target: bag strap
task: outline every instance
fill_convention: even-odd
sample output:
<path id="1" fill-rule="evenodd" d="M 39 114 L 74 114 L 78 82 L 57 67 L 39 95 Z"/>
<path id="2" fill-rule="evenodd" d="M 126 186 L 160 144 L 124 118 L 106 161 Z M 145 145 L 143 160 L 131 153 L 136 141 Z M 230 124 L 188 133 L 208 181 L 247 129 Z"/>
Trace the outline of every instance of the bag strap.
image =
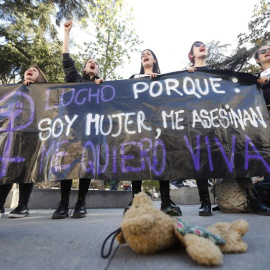
<path id="1" fill-rule="evenodd" d="M 121 228 L 118 228 L 118 229 L 109 234 L 104 241 L 102 246 L 101 253 L 102 258 L 108 258 L 110 255 L 112 251 L 112 247 L 115 239 L 118 234 L 122 231 Z M 104 252 L 105 246 L 107 242 L 112 235 L 113 237 L 111 241 L 109 249 L 107 254 L 104 254 Z"/>

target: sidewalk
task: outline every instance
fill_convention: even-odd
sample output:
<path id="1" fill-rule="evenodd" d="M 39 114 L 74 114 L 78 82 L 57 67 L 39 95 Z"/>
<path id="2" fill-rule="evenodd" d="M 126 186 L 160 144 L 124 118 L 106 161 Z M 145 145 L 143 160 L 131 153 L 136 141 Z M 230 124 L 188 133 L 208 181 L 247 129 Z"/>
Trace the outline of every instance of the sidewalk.
<path id="1" fill-rule="evenodd" d="M 10 270 L 46 270 L 50 269 L 57 270 L 81 269 L 100 270 L 106 269 L 111 270 L 150 270 L 210 269 L 214 268 L 200 266 L 189 257 L 183 248 L 179 247 L 149 256 L 136 254 L 127 246 L 120 246 L 115 242 L 110 259 L 102 259 L 100 254 L 103 241 L 110 233 L 118 228 L 122 220 L 123 209 L 119 208 L 115 209 L 89 209 L 87 217 L 82 219 L 67 218 L 63 220 L 51 220 L 53 209 L 44 210 L 36 210 L 30 209 L 29 217 L 21 219 L 9 219 L 6 214 L 0 218 L 0 263 L 1 269 Z M 270 217 L 251 214 L 228 214 L 217 212 L 211 217 L 198 217 L 198 205 L 186 205 L 181 207 L 183 214 L 183 218 L 186 222 L 206 227 L 218 221 L 226 221 L 230 222 L 242 218 L 249 222 L 250 228 L 244 239 L 248 244 L 249 248 L 247 253 L 241 254 L 230 254 L 224 255 L 224 261 L 223 265 L 214 269 L 259 270 L 270 269 Z M 159 207 L 161 202 L 155 201 L 155 205 Z M 11 209 L 6 209 L 7 214 Z"/>

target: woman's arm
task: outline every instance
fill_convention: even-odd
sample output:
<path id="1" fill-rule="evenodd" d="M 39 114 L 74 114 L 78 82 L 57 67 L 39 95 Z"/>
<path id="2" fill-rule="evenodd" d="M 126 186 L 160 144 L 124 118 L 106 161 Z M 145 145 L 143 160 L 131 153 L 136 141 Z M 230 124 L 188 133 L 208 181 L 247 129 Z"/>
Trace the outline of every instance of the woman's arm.
<path id="1" fill-rule="evenodd" d="M 63 67 L 65 75 L 65 82 L 69 83 L 73 83 L 78 82 L 81 80 L 81 76 L 80 75 L 77 71 L 74 60 L 70 57 L 69 52 L 69 41 L 70 33 L 72 26 L 72 22 L 71 20 L 65 22 L 63 28 L 64 26 L 64 36 L 62 48 L 63 58 Z"/>
<path id="2" fill-rule="evenodd" d="M 72 22 L 71 20 L 64 23 L 64 36 L 62 48 L 62 53 L 69 53 L 69 41 L 70 31 L 72 27 Z"/>
<path id="3" fill-rule="evenodd" d="M 260 84 L 264 85 L 269 84 L 270 80 L 270 78 L 266 76 L 264 76 L 262 77 L 257 80 Z"/>

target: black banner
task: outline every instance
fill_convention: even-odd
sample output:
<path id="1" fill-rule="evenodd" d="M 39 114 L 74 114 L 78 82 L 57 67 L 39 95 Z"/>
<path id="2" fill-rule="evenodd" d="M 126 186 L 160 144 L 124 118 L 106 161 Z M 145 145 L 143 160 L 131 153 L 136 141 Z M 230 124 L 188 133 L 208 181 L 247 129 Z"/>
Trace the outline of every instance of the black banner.
<path id="1" fill-rule="evenodd" d="M 154 179 L 168 180 L 186 178 L 192 179 L 226 177 L 248 177 L 262 175 L 270 172 L 270 135 L 269 118 L 262 92 L 256 82 L 256 77 L 249 74 L 226 71 L 210 71 L 190 73 L 183 71 L 161 75 L 153 81 L 148 77 L 126 80 L 106 81 L 99 85 L 92 83 L 84 84 L 33 84 L 29 86 L 17 85 L 1 85 L 0 97 L 0 183 L 43 181 L 56 181 L 64 179 L 83 178 L 127 180 Z"/>

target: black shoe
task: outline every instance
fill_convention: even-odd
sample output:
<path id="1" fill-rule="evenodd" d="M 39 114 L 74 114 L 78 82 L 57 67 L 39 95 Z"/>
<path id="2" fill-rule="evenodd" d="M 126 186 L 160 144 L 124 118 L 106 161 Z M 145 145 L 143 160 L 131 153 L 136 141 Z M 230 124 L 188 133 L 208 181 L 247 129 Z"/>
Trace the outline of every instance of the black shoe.
<path id="1" fill-rule="evenodd" d="M 63 201 L 59 201 L 61 202 L 57 204 L 59 205 L 57 209 L 54 213 L 53 212 L 52 219 L 63 219 L 67 217 L 69 217 L 69 208 L 68 203 L 67 203 Z"/>
<path id="2" fill-rule="evenodd" d="M 5 213 L 5 210 L 3 206 L 1 209 L 0 207 L 0 213 L 3 214 Z"/>
<path id="3" fill-rule="evenodd" d="M 127 210 L 129 210 L 132 204 L 132 199 L 130 203 L 129 203 L 127 207 L 126 206 L 123 212 L 123 216 L 125 214 Z"/>
<path id="4" fill-rule="evenodd" d="M 182 216 L 182 212 L 180 208 L 181 207 L 179 207 L 170 199 L 169 198 L 168 202 L 163 202 L 162 200 L 161 207 L 161 211 L 162 211 L 167 214 L 171 216 Z"/>
<path id="5" fill-rule="evenodd" d="M 74 218 L 82 218 L 86 217 L 87 211 L 85 207 L 85 202 L 84 202 L 80 200 L 78 200 L 74 207 L 73 213 L 72 213 L 71 217 Z"/>
<path id="6" fill-rule="evenodd" d="M 182 216 L 182 212 L 180 208 L 171 200 L 170 195 L 170 189 L 169 182 L 167 181 L 160 181 L 160 185 L 161 203 L 161 211 L 171 216 Z"/>
<path id="7" fill-rule="evenodd" d="M 270 208 L 267 207 L 260 203 L 257 207 L 257 214 L 261 215 L 270 216 Z"/>
<path id="8" fill-rule="evenodd" d="M 17 206 L 14 210 L 9 213 L 8 217 L 11 218 L 20 218 L 27 217 L 29 214 L 28 208 L 25 206 L 19 206 L 21 205 Z"/>
<path id="9" fill-rule="evenodd" d="M 199 209 L 199 215 L 202 216 L 212 216 L 211 207 L 211 203 L 205 202 L 201 202 L 201 205 Z"/>
<path id="10" fill-rule="evenodd" d="M 199 209 L 199 215 L 202 216 L 212 216 L 211 205 L 210 199 L 209 192 L 208 190 L 200 190 L 199 188 L 199 194 L 201 205 Z"/>
<path id="11" fill-rule="evenodd" d="M 258 195 L 257 191 L 253 188 L 249 189 L 245 189 L 247 199 L 250 212 L 256 213 L 260 215 L 270 216 L 270 208 L 267 208 L 269 207 L 263 205 L 260 201 L 259 195 Z"/>

